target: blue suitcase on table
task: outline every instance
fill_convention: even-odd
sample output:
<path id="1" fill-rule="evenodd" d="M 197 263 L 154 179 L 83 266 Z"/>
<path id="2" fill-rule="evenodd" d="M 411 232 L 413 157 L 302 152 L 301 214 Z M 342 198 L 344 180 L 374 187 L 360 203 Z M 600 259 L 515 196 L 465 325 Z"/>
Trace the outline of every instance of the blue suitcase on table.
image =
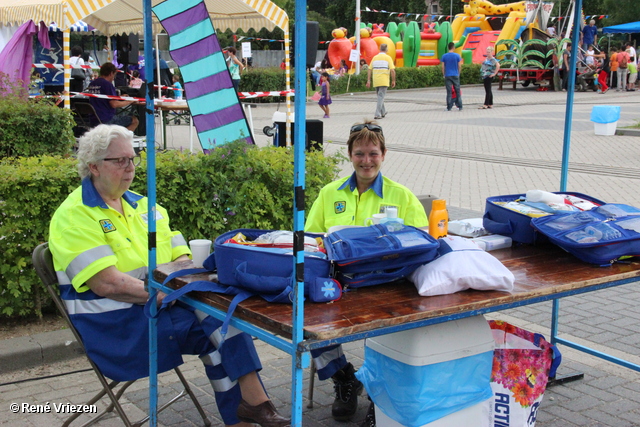
<path id="1" fill-rule="evenodd" d="M 543 242 L 547 240 L 544 236 L 539 235 L 531 225 L 532 218 L 524 214 L 504 207 L 498 204 L 502 202 L 511 202 L 525 198 L 525 194 L 513 194 L 511 195 L 493 196 L 486 199 L 485 213 L 483 219 L 483 227 L 490 233 L 497 234 L 509 237 L 515 242 L 522 243 L 531 244 Z M 599 205 L 605 204 L 605 202 L 584 194 L 575 192 L 554 192 L 555 194 L 576 196 Z M 566 214 L 572 212 L 557 211 L 557 214 Z"/>
<path id="2" fill-rule="evenodd" d="M 550 241 L 583 261 L 602 266 L 608 266 L 623 256 L 635 256 L 640 255 L 640 209 L 624 204 L 607 204 L 591 210 L 562 216 L 549 216 L 532 219 L 532 226 L 541 233 L 548 237 Z"/>

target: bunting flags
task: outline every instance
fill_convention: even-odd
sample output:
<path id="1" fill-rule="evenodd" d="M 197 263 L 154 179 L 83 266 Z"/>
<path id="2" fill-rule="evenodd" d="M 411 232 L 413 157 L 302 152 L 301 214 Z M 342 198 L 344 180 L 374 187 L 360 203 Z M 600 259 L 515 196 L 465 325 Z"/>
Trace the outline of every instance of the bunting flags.
<path id="1" fill-rule="evenodd" d="M 416 20 L 430 18 L 432 21 L 446 19 L 448 20 L 453 17 L 450 15 L 441 15 L 424 13 L 404 12 L 391 12 L 384 10 L 371 9 L 368 7 L 366 7 L 360 11 L 362 12 L 383 13 L 389 14 L 390 16 L 395 15 L 399 17 L 405 17 L 410 18 L 415 15 Z M 610 17 L 607 15 L 589 15 L 585 17 L 586 20 L 593 19 L 597 19 L 601 20 Z M 550 17 L 549 20 L 557 20 L 566 19 L 567 17 L 560 16 L 558 17 Z M 498 19 L 501 17 L 485 17 L 484 20 L 491 19 Z"/>

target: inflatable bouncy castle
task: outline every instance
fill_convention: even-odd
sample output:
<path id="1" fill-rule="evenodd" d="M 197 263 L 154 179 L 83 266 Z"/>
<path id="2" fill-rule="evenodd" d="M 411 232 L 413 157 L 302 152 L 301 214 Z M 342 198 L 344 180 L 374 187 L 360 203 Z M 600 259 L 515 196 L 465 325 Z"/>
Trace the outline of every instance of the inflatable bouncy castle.
<path id="1" fill-rule="evenodd" d="M 361 24 L 360 32 L 361 48 L 361 57 L 369 63 L 372 57 L 378 53 L 380 44 L 386 43 L 397 67 L 410 67 L 439 65 L 441 56 L 447 52 L 447 43 L 454 42 L 458 53 L 462 56 L 465 63 L 481 63 L 484 59 L 487 46 L 493 46 L 500 40 L 518 40 L 525 30 L 546 29 L 546 20 L 540 12 L 546 10 L 551 11 L 553 3 L 529 0 L 499 5 L 483 0 L 459 0 L 467 3 L 464 7 L 464 13 L 457 15 L 452 23 L 446 22 L 390 22 L 385 29 L 384 24 Z M 347 38 L 346 28 L 335 29 L 332 34 L 334 38 L 329 44 L 328 53 L 333 68 L 338 68 L 342 58 L 351 69 L 349 55 L 355 44 L 355 37 Z M 505 45 L 499 45 L 496 52 L 505 49 Z"/>

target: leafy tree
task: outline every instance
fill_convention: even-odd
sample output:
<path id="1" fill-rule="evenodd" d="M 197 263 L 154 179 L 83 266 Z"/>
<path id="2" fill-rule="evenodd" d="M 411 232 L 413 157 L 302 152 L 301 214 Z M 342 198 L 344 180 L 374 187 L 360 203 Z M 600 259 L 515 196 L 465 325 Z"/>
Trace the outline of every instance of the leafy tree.
<path id="1" fill-rule="evenodd" d="M 631 22 L 640 21 L 640 2 L 636 0 L 601 0 L 604 12 L 601 13 L 608 15 L 610 17 L 606 21 L 607 26 L 621 24 Z"/>

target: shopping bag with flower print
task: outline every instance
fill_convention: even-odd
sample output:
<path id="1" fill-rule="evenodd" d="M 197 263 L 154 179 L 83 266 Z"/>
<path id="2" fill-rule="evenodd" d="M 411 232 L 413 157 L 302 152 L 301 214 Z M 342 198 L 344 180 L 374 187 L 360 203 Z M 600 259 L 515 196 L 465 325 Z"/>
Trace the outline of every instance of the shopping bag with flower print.
<path id="1" fill-rule="evenodd" d="M 555 346 L 545 340 L 542 335 L 530 332 L 501 321 L 489 321 L 495 343 L 494 356 L 491 379 L 491 386 L 493 394 L 492 421 L 491 425 L 495 427 L 534 427 L 537 414 L 549 378 L 555 377 L 556 370 L 561 361 L 561 355 Z"/>

